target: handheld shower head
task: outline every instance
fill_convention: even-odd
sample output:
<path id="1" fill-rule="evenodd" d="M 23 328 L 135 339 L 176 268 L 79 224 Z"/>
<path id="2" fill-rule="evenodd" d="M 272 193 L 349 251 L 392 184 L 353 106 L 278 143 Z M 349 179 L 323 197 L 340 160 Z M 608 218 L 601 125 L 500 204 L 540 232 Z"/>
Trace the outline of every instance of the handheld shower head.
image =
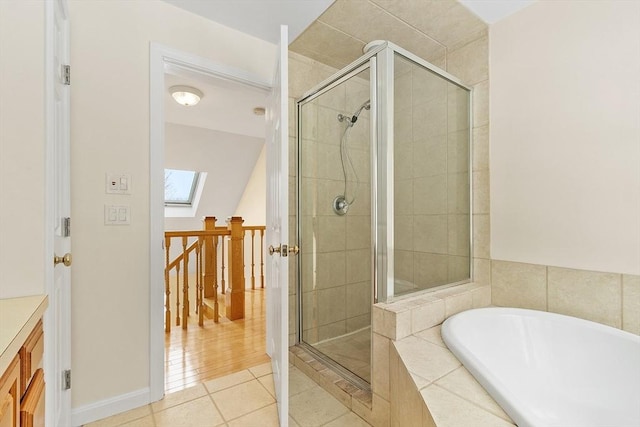
<path id="1" fill-rule="evenodd" d="M 370 110 L 371 105 L 370 104 L 370 100 L 367 100 L 355 111 L 350 121 L 349 126 L 353 126 L 353 124 L 357 121 L 359 116 L 363 110 Z"/>

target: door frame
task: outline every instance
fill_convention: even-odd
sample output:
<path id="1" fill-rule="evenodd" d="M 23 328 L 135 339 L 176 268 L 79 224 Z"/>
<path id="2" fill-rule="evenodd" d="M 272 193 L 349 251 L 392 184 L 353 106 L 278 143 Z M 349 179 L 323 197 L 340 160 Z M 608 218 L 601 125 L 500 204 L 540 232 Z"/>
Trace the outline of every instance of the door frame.
<path id="1" fill-rule="evenodd" d="M 158 43 L 150 42 L 150 150 L 149 155 L 150 239 L 149 243 L 150 265 L 150 304 L 149 308 L 150 324 L 149 356 L 150 380 L 150 402 L 162 399 L 164 395 L 164 359 L 165 355 L 164 306 L 164 200 L 165 133 L 164 131 L 165 67 L 169 65 L 207 76 L 230 80 L 269 92 L 273 83 L 254 74 Z"/>

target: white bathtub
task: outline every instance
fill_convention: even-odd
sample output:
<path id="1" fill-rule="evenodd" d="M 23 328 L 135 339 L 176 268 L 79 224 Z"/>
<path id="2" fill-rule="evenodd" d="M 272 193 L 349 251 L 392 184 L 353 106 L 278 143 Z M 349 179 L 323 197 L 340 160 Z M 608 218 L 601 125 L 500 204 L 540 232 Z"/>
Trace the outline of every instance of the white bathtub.
<path id="1" fill-rule="evenodd" d="M 640 427 L 640 337 L 608 326 L 567 316 L 538 311 L 509 308 L 482 308 L 460 313 L 446 320 L 442 327 L 442 338 L 450 349 L 519 427 Z"/>

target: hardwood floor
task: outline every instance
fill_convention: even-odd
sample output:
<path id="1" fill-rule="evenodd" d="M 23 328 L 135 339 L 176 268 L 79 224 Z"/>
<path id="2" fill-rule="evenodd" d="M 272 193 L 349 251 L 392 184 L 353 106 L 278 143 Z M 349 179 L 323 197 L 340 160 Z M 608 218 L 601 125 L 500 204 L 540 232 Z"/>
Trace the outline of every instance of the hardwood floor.
<path id="1" fill-rule="evenodd" d="M 266 350 L 265 288 L 245 292 L 245 318 L 231 322 L 223 316 L 217 324 L 211 319 L 205 319 L 204 327 L 198 327 L 196 314 L 192 312 L 189 318 L 189 324 L 186 331 L 172 323 L 171 333 L 165 334 L 165 393 L 175 392 L 208 380 L 246 369 L 269 361 Z M 220 298 L 220 313 L 224 313 L 224 298 Z"/>

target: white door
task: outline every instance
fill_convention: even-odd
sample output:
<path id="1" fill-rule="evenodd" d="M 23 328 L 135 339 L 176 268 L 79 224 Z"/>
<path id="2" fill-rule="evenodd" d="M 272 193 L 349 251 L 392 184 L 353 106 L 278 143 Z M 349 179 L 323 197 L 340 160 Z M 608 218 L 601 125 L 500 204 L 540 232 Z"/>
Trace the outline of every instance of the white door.
<path id="1" fill-rule="evenodd" d="M 271 356 L 273 375 L 278 406 L 280 425 L 284 427 L 288 426 L 288 274 L 288 216 L 288 178 L 288 41 L 287 26 L 281 26 L 281 34 L 276 73 L 272 90 L 268 101 L 267 164 L 267 210 L 266 214 L 267 232 L 267 245 L 283 250 L 272 254 L 267 261 L 267 353 Z"/>
<path id="2" fill-rule="evenodd" d="M 47 264 L 47 280 L 46 289 L 49 299 L 49 307 L 45 315 L 45 334 L 46 426 L 63 427 L 71 425 L 70 414 L 70 391 L 65 372 L 70 369 L 70 268 L 71 261 L 70 214 L 70 129 L 70 90 L 65 75 L 65 65 L 69 65 L 69 30 L 68 7 L 66 0 L 56 0 L 46 3 L 47 44 L 46 48 L 47 68 L 46 84 L 47 90 L 47 156 L 47 201 L 46 205 L 49 249 Z"/>

